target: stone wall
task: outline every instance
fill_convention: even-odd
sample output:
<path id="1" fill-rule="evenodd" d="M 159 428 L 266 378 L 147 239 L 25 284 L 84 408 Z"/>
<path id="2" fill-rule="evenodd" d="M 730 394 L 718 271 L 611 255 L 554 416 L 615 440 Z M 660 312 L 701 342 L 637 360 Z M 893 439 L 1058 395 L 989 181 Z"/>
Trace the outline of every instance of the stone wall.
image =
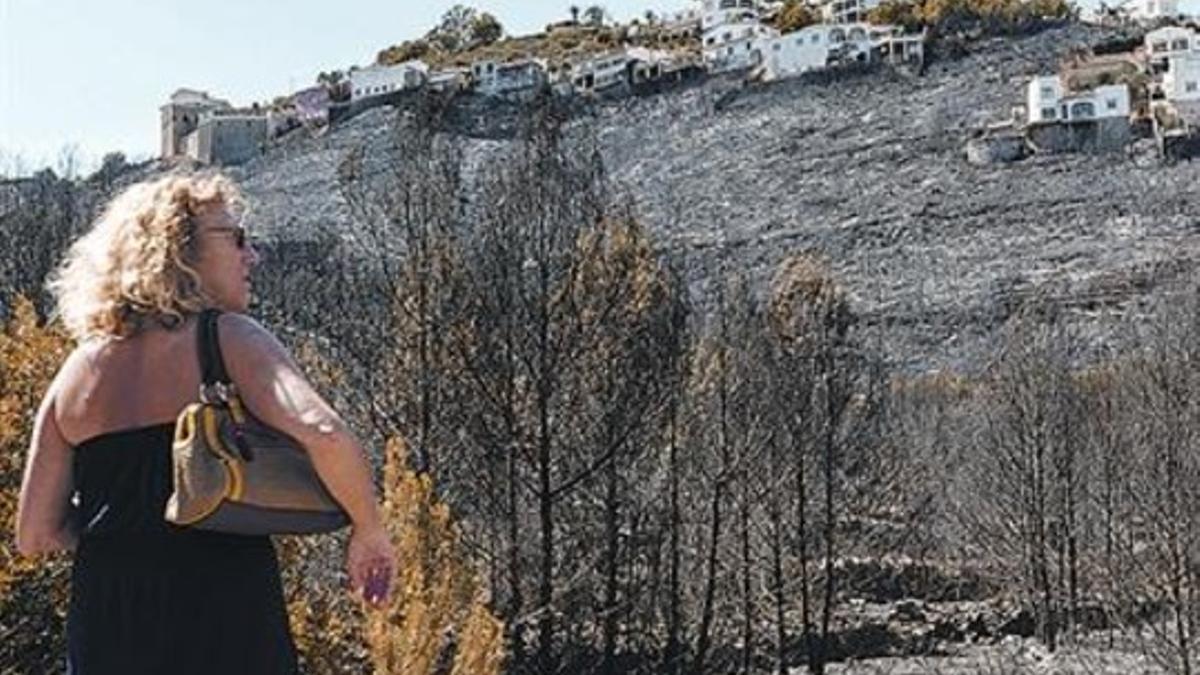
<path id="1" fill-rule="evenodd" d="M 1007 163 L 1017 161 L 1025 157 L 1027 153 L 1025 137 L 1018 133 L 1007 133 L 1009 134 L 984 136 L 969 140 L 965 149 L 968 162 L 980 166 Z"/>
<path id="2" fill-rule="evenodd" d="M 1090 121 L 1080 122 L 1037 124 L 1027 127 L 1026 134 L 1030 144 L 1036 152 L 1053 154 L 1070 152 L 1099 153 L 1121 151 L 1133 138 L 1132 128 L 1127 118 L 1106 118 Z"/>
<path id="3" fill-rule="evenodd" d="M 217 117 L 205 122 L 187 138 L 187 152 L 193 159 L 206 164 L 232 165 L 242 163 L 260 155 L 267 138 L 267 118 L 239 117 L 232 118 Z"/>

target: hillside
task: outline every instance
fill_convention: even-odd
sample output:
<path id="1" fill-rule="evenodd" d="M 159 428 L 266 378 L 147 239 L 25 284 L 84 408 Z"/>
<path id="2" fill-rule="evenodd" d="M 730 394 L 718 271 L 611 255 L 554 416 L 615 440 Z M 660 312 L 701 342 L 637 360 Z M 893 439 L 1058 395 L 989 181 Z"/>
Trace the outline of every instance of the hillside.
<path id="1" fill-rule="evenodd" d="M 686 252 L 690 279 L 701 298 L 723 245 L 731 252 L 730 262 L 766 276 L 783 253 L 800 249 L 820 251 L 851 290 L 856 309 L 898 362 L 910 368 L 973 367 L 992 329 L 1023 299 L 1035 296 L 1061 298 L 1075 319 L 1099 340 L 1105 337 L 1106 318 L 1153 296 L 1156 287 L 1193 269 L 1199 242 L 1190 209 L 1200 169 L 1189 164 L 1162 165 L 1144 141 L 1125 154 L 1045 156 L 1006 166 L 978 167 L 965 163 L 962 147 L 971 130 L 1002 117 L 1023 98 L 1023 85 L 1032 74 L 1052 72 L 1069 47 L 1103 40 L 1103 29 L 1074 24 L 1020 39 L 994 39 L 977 44 L 962 58 L 934 62 L 923 76 L 907 77 L 885 72 L 847 75 L 834 82 L 791 81 L 746 87 L 720 78 L 677 92 L 598 105 L 585 119 L 600 139 L 608 169 L 638 204 L 638 211 L 666 249 Z M 334 171 L 341 156 L 357 144 L 378 145 L 386 140 L 389 109 L 375 109 L 318 138 L 294 138 L 236 171 L 257 203 L 261 227 L 301 238 L 316 228 L 344 228 L 347 219 L 336 195 Z M 496 140 L 470 140 L 470 148 L 481 152 Z M 476 99 L 466 103 L 487 116 L 490 104 Z"/>

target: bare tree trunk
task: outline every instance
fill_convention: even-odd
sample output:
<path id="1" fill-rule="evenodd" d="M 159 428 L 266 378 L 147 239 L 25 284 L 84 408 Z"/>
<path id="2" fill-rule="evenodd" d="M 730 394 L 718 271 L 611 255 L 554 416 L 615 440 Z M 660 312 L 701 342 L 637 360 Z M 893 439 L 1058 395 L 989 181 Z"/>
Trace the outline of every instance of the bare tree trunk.
<path id="1" fill-rule="evenodd" d="M 822 460 L 824 476 L 823 494 L 824 493 L 823 507 L 824 575 L 820 635 L 810 668 L 815 675 L 823 675 L 827 664 L 832 610 L 834 601 L 835 587 L 835 532 L 836 524 L 834 507 L 835 503 L 835 489 L 837 478 L 835 467 L 834 410 L 830 407 L 827 414 Z M 826 391 L 827 400 L 832 401 L 830 393 Z"/>
<path id="2" fill-rule="evenodd" d="M 807 506 L 808 501 L 806 469 L 802 445 L 794 452 L 797 463 L 797 532 L 799 550 L 801 618 L 802 638 L 806 658 L 811 665 L 814 648 L 814 630 L 812 622 L 809 569 Z M 796 445 L 801 445 L 798 440 Z"/>
<path id="3" fill-rule="evenodd" d="M 719 304 L 721 339 L 719 344 L 718 409 L 720 464 L 714 485 L 710 508 L 710 529 L 709 533 L 704 594 L 693 672 L 698 675 L 705 672 L 705 663 L 710 645 L 717 579 L 717 568 L 722 521 L 722 504 L 725 484 L 728 479 L 730 450 L 728 410 L 728 348 L 727 310 L 723 290 Z"/>
<path id="4" fill-rule="evenodd" d="M 769 506 L 770 532 L 770 558 L 774 616 L 776 632 L 775 639 L 775 647 L 776 675 L 786 675 L 787 667 L 786 661 L 788 633 L 785 613 L 786 603 L 785 583 L 783 571 L 783 526 L 780 499 L 777 484 L 773 484 Z"/>
<path id="5" fill-rule="evenodd" d="M 540 532 L 540 575 L 538 589 L 538 599 L 540 608 L 538 658 L 541 672 L 545 675 L 552 675 L 557 669 L 554 659 L 554 636 L 555 630 L 553 596 L 554 576 L 554 535 L 553 498 L 551 486 L 552 461 L 548 401 L 548 392 L 541 391 L 539 397 L 538 424 L 538 517 Z"/>
<path id="6" fill-rule="evenodd" d="M 617 623 L 618 522 L 619 515 L 618 500 L 618 472 L 616 459 L 610 459 L 606 467 L 605 496 L 605 521 L 604 592 L 601 622 L 602 628 L 602 672 L 612 675 L 616 672 L 615 656 Z"/>
<path id="7" fill-rule="evenodd" d="M 667 636 L 664 654 L 664 671 L 670 675 L 679 675 L 681 663 L 680 645 L 680 571 L 681 559 L 680 540 L 682 521 L 679 500 L 679 474 L 677 440 L 677 406 L 673 404 L 669 412 L 668 476 L 669 484 L 668 522 L 669 532 L 669 558 L 667 612 Z"/>
<path id="8" fill-rule="evenodd" d="M 755 613 L 753 607 L 752 577 L 753 573 L 750 539 L 750 516 L 749 512 L 751 498 L 748 484 L 749 479 L 746 459 L 742 458 L 740 467 L 741 483 L 739 512 L 740 520 L 742 595 L 742 647 L 740 672 L 746 674 L 752 672 L 752 666 L 755 636 L 754 631 Z"/>
<path id="9" fill-rule="evenodd" d="M 520 513 L 519 504 L 516 448 L 508 447 L 505 455 L 507 500 L 506 519 L 508 530 L 508 574 L 509 594 L 507 611 L 512 627 L 511 643 L 514 664 L 521 664 L 525 663 L 525 650 L 524 621 L 518 620 L 524 607 L 521 571 L 523 567 L 520 552 Z"/>

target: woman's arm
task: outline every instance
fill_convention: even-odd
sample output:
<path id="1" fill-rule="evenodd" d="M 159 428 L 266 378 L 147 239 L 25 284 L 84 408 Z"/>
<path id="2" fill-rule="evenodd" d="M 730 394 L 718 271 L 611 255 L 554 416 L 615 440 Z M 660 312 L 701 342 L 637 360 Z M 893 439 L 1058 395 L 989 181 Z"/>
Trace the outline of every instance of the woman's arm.
<path id="1" fill-rule="evenodd" d="M 363 447 L 342 419 L 308 382 L 284 346 L 254 319 L 241 314 L 225 313 L 220 316 L 218 326 L 223 355 L 229 373 L 249 411 L 263 422 L 291 436 L 307 450 L 320 477 L 332 495 L 346 511 L 356 529 L 375 529 L 381 527 L 370 466 Z"/>
<path id="2" fill-rule="evenodd" d="M 16 527 L 16 540 L 18 552 L 27 556 L 64 550 L 73 550 L 77 536 L 70 529 L 68 521 L 70 495 L 73 489 L 71 444 L 63 437 L 56 420 L 56 396 L 65 373 L 72 359 L 68 358 L 50 386 L 37 411 L 19 497 Z"/>

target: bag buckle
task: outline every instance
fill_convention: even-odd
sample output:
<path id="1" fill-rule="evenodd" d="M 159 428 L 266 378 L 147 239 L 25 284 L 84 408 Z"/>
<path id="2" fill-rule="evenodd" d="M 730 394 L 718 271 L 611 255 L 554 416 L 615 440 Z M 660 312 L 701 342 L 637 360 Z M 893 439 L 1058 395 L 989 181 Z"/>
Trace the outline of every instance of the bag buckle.
<path id="1" fill-rule="evenodd" d="M 201 383 L 199 389 L 199 397 L 201 401 L 206 404 L 213 404 L 218 402 L 228 404 L 230 398 L 235 395 L 236 391 L 233 385 L 220 382 L 209 384 Z"/>

